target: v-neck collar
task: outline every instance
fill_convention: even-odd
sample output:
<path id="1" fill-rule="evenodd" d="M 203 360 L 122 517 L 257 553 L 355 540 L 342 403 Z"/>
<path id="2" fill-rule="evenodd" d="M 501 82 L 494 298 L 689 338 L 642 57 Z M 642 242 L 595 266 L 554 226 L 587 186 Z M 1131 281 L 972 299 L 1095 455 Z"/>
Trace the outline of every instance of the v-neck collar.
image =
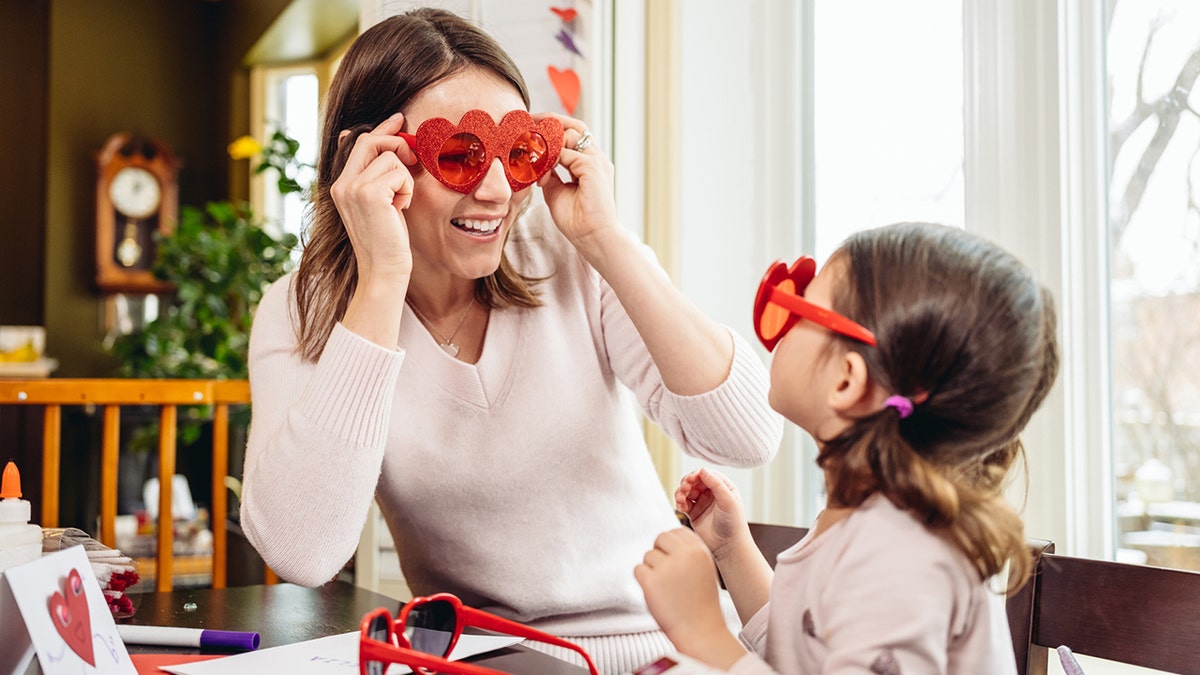
<path id="1" fill-rule="evenodd" d="M 399 333 L 399 343 L 407 352 L 406 367 L 419 367 L 436 383 L 448 392 L 466 403 L 485 409 L 495 406 L 506 389 L 521 339 L 524 323 L 519 317 L 520 310 L 513 308 L 491 309 L 479 361 L 473 365 L 463 362 L 445 352 L 406 303 Z"/>

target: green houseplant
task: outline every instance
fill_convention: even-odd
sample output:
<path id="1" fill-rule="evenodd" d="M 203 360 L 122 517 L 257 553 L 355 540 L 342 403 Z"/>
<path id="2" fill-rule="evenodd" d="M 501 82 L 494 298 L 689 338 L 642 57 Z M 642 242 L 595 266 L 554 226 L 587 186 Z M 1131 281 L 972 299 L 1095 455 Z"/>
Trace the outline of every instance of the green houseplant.
<path id="1" fill-rule="evenodd" d="M 248 204 L 225 200 L 206 203 L 205 207 L 183 206 L 174 232 L 166 236 L 156 235 L 157 254 L 151 272 L 174 287 L 173 293 L 161 299 L 158 316 L 133 333 L 111 336 L 104 343 L 105 350 L 118 359 L 117 374 L 126 378 L 244 379 L 248 377 L 247 353 L 253 314 L 266 286 L 291 270 L 298 239 L 290 233 L 272 234 Z M 295 158 L 299 143 L 277 129 L 264 147 L 249 137 L 238 138 L 227 149 L 235 161 L 260 156 L 256 174 L 272 169 L 279 173 L 278 186 L 281 194 L 306 191 L 295 177 L 306 166 Z M 182 446 L 195 443 L 211 413 L 208 407 L 197 406 L 180 410 L 179 439 Z M 132 436 L 131 450 L 149 449 L 158 431 L 153 423 Z"/>
<path id="2" fill-rule="evenodd" d="M 297 243 L 295 235 L 286 234 L 276 237 L 265 230 L 248 205 L 222 201 L 209 203 L 203 208 L 183 206 L 175 232 L 157 239 L 158 254 L 153 269 L 155 276 L 174 285 L 174 293 L 161 304 L 159 315 L 140 330 L 113 338 L 108 344 L 108 351 L 121 360 L 117 372 L 124 377 L 238 379 L 248 377 L 247 348 L 253 312 L 266 285 L 283 276 L 291 267 L 291 252 Z"/>
<path id="3" fill-rule="evenodd" d="M 209 202 L 202 208 L 183 206 L 175 231 L 167 236 L 156 235 L 157 255 L 152 271 L 156 277 L 174 286 L 174 293 L 164 300 L 157 317 L 133 333 L 113 337 L 104 343 L 108 352 L 119 359 L 118 374 L 125 377 L 238 379 L 248 377 L 247 348 L 253 313 L 266 286 L 292 269 L 292 251 L 299 243 L 293 234 L 272 235 L 247 204 L 224 201 Z M 278 172 L 278 190 L 283 194 L 305 191 L 295 176 L 305 165 L 295 159 L 299 143 L 277 129 L 264 147 L 247 135 L 229 145 L 230 156 L 236 160 L 260 156 L 256 174 L 272 169 Z"/>

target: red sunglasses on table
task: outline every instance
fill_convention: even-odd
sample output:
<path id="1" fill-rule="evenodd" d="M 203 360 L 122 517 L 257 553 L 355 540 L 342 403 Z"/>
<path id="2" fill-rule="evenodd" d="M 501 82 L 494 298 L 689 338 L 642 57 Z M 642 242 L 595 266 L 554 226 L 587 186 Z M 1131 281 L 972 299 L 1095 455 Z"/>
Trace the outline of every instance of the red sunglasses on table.
<path id="1" fill-rule="evenodd" d="M 537 641 L 573 650 L 583 657 L 592 675 L 599 675 L 599 671 L 586 651 L 573 643 L 513 621 L 464 605 L 456 595 L 441 593 L 430 596 L 414 598 L 402 607 L 394 622 L 387 609 L 379 608 L 367 614 L 361 624 L 360 649 L 360 675 L 383 675 L 391 663 L 404 665 L 423 675 L 446 673 L 469 675 L 508 675 L 499 670 L 448 659 L 465 626 L 469 626 Z"/>
<path id="2" fill-rule="evenodd" d="M 506 113 L 498 126 L 484 110 L 471 110 L 465 113 L 457 125 L 444 118 L 430 118 L 421 123 L 415 134 L 400 132 L 399 136 L 405 139 L 427 171 L 447 187 L 465 194 L 472 192 L 485 176 L 495 158 L 499 157 L 510 185 L 515 193 L 533 184 L 556 165 L 563 144 L 563 127 L 557 118 L 547 117 L 535 122 L 530 114 L 522 109 Z"/>
<path id="3" fill-rule="evenodd" d="M 876 338 L 872 332 L 850 319 L 829 309 L 813 304 L 803 297 L 804 292 L 815 276 L 817 268 L 815 259 L 803 255 L 789 267 L 782 261 L 776 261 L 770 265 L 758 288 L 753 310 L 754 324 L 757 336 L 768 351 L 772 351 L 778 342 L 801 318 L 809 320 L 835 332 L 872 346 L 876 346 Z"/>

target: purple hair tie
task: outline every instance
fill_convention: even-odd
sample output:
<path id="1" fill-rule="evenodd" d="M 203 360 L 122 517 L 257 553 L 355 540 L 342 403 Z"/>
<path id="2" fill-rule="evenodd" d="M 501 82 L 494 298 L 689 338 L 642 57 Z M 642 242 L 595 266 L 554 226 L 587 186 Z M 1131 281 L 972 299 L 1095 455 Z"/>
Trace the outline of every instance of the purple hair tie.
<path id="1" fill-rule="evenodd" d="M 914 412 L 914 406 L 911 400 L 903 396 L 898 395 L 894 395 L 887 398 L 884 403 L 884 408 L 892 407 L 896 409 L 901 419 L 909 417 Z"/>

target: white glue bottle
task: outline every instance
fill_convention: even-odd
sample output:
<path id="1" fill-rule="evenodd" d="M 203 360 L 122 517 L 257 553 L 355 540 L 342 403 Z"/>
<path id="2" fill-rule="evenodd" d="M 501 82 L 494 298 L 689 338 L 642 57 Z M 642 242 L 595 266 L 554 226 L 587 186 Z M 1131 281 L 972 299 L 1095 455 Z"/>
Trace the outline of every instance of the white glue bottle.
<path id="1" fill-rule="evenodd" d="M 9 461 L 5 467 L 0 485 L 0 573 L 8 568 L 38 559 L 42 553 L 42 530 L 37 524 L 30 524 L 31 514 L 31 506 L 29 501 L 21 499 L 20 475 L 15 463 Z"/>

